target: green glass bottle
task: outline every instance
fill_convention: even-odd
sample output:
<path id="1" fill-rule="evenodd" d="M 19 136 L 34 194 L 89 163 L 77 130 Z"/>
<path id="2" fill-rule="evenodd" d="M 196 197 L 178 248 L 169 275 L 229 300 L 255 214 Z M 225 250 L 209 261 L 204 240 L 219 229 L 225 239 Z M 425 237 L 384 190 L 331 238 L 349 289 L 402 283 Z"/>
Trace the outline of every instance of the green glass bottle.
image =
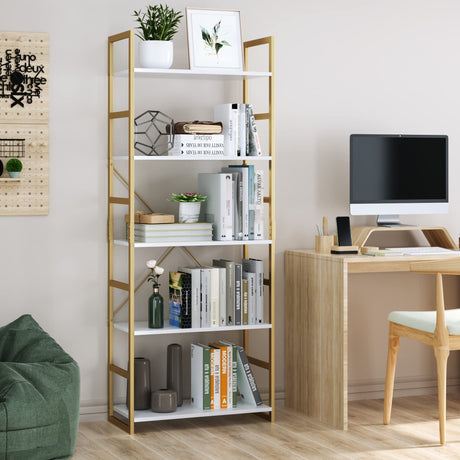
<path id="1" fill-rule="evenodd" d="M 163 297 L 160 295 L 158 286 L 153 286 L 153 294 L 149 298 L 148 323 L 148 328 L 164 328 L 164 304 Z"/>

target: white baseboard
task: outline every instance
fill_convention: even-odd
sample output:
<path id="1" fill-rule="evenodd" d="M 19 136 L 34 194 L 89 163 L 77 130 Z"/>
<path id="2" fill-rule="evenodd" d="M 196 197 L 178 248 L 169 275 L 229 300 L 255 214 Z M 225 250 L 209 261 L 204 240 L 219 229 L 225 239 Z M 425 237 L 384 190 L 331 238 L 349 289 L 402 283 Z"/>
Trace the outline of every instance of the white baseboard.
<path id="1" fill-rule="evenodd" d="M 82 401 L 80 405 L 80 422 L 99 421 L 103 420 L 107 420 L 108 411 L 107 407 L 107 403 L 103 401 Z"/>

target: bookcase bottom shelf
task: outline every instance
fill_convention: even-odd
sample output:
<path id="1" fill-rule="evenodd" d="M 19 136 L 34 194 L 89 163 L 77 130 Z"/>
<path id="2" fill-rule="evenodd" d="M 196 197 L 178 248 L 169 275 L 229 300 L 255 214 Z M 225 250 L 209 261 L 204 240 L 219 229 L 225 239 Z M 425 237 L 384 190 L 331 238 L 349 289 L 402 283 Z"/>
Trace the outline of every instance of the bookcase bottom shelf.
<path id="1" fill-rule="evenodd" d="M 177 408 L 176 412 L 164 413 L 159 413 L 148 410 L 139 410 L 135 411 L 134 422 L 146 422 L 167 420 L 204 417 L 221 416 L 245 414 L 254 413 L 269 412 L 273 411 L 271 407 L 263 404 L 259 406 L 254 406 L 238 401 L 238 408 L 215 410 L 200 410 L 191 405 L 191 400 L 185 400 L 182 406 Z M 128 419 L 128 409 L 125 404 L 114 405 L 114 414 L 117 418 Z"/>

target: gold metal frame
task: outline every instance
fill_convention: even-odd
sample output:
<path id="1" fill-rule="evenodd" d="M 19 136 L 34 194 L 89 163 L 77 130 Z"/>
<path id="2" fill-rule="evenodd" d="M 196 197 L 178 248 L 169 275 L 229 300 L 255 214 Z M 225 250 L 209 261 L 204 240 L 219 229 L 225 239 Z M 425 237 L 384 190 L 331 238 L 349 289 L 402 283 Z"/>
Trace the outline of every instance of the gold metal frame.
<path id="1" fill-rule="evenodd" d="M 132 435 L 134 431 L 134 296 L 147 277 L 136 287 L 134 283 L 134 226 L 135 198 L 140 199 L 143 204 L 150 208 L 134 190 L 134 32 L 132 30 L 108 37 L 108 225 L 107 229 L 108 237 L 108 417 L 111 422 Z M 265 414 L 269 420 L 274 421 L 275 389 L 275 368 L 274 364 L 275 354 L 274 339 L 275 335 L 275 284 L 274 280 L 275 270 L 275 247 L 274 168 L 275 149 L 274 140 L 274 41 L 272 36 L 243 43 L 244 48 L 245 70 L 247 70 L 249 48 L 267 44 L 269 48 L 269 99 L 269 113 L 255 114 L 256 120 L 269 120 L 269 154 L 272 158 L 269 162 L 269 195 L 263 198 L 269 207 L 269 238 L 272 242 L 269 246 L 269 277 L 263 280 L 269 291 L 269 321 L 272 326 L 269 330 L 269 358 L 268 362 L 249 356 L 249 360 L 252 364 L 269 370 L 269 403 L 272 411 Z M 114 227 L 113 223 L 114 213 L 113 204 L 128 205 L 129 224 L 128 245 L 129 274 L 128 284 L 114 279 Z M 114 72 L 113 67 L 113 48 L 115 43 L 123 40 L 128 40 L 129 56 L 128 83 L 129 99 L 128 110 L 120 111 L 113 111 L 114 90 L 113 85 Z M 127 118 L 129 126 L 129 164 L 127 181 L 113 166 L 113 119 Z M 128 347 L 128 371 L 114 364 L 114 345 L 113 340 L 114 316 L 128 303 Z M 114 373 L 128 380 L 129 402 L 128 413 L 128 425 L 114 417 L 113 388 Z M 128 188 L 128 198 L 113 196 L 113 180 L 115 174 Z M 113 288 L 127 291 L 127 298 L 122 304 L 114 308 Z M 249 80 L 243 79 L 243 102 L 248 103 Z M 249 330 L 243 332 L 244 346 L 248 349 Z M 249 245 L 244 245 L 242 252 L 245 258 L 249 258 Z M 166 248 L 161 260 L 166 258 L 174 248 Z M 188 248 L 183 248 L 197 263 L 201 265 Z M 247 160 L 243 160 L 243 164 L 247 164 Z"/>

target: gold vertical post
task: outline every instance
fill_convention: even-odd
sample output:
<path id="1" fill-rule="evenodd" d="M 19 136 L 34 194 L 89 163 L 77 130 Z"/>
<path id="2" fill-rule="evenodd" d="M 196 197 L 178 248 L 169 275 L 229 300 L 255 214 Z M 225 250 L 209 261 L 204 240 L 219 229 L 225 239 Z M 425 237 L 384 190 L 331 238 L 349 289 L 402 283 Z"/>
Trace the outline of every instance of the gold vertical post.
<path id="1" fill-rule="evenodd" d="M 134 337 L 134 297 L 135 293 L 134 272 L 134 218 L 135 208 L 134 181 L 134 83 L 134 32 L 130 29 L 129 36 L 129 83 L 129 115 L 128 119 L 129 127 L 129 171 L 128 176 L 129 220 L 129 310 L 129 379 L 128 379 L 130 399 L 129 410 L 129 430 L 130 434 L 134 434 L 134 354 L 135 350 Z"/>
<path id="2" fill-rule="evenodd" d="M 113 417 L 113 373 L 110 366 L 113 364 L 113 287 L 108 283 L 108 365 L 108 413 L 109 417 Z M 113 205 L 108 199 L 108 218 L 107 227 L 108 249 L 108 280 L 113 279 Z M 113 196 L 113 121 L 109 115 L 108 120 L 108 196 Z M 109 39 L 108 46 L 108 115 L 113 111 L 113 43 Z"/>

